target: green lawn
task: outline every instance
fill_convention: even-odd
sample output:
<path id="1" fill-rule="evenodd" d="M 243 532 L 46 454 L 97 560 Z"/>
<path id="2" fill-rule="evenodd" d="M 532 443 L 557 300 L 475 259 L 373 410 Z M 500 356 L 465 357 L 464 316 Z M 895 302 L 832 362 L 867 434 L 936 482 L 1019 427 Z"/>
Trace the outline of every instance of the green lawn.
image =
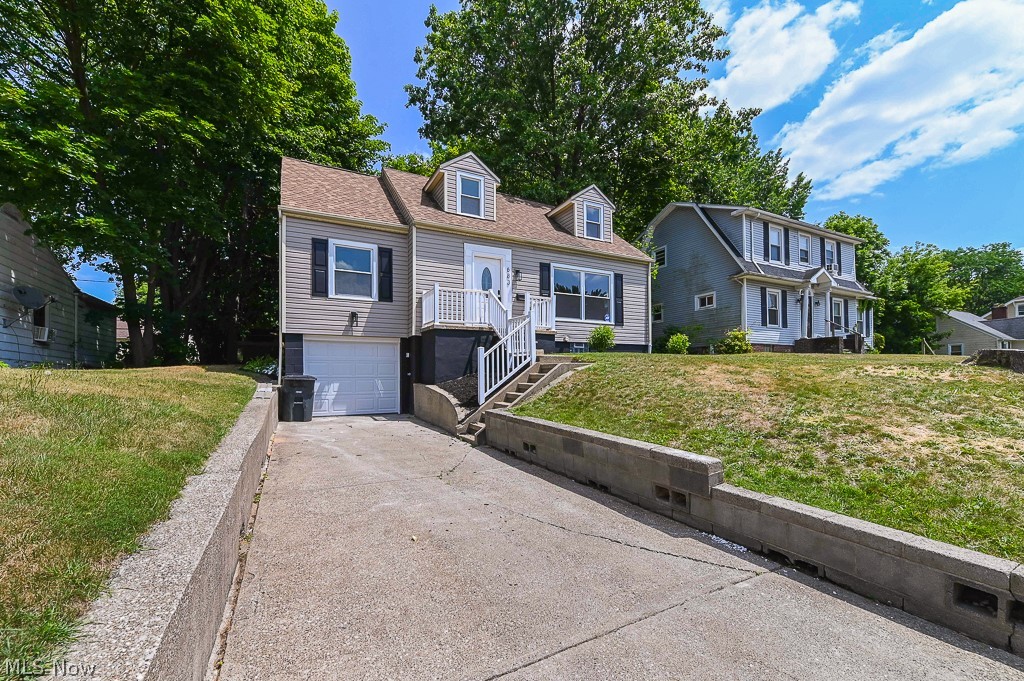
<path id="1" fill-rule="evenodd" d="M 137 539 L 155 521 L 164 518 L 188 475 L 197 473 L 254 392 L 255 381 L 239 374 L 189 367 L 117 371 L 23 370 L 0 369 L 0 659 L 43 659 L 73 635 L 76 620 L 99 591 L 118 557 L 137 548 Z"/>
<path id="2" fill-rule="evenodd" d="M 558 385 L 542 397 L 515 410 L 519 413 L 679 448 L 723 459 L 727 482 L 1014 560 L 1024 562 L 1024 376 L 1000 369 L 960 365 L 959 358 L 879 355 L 851 356 L 760 354 L 736 356 L 687 356 L 606 354 L 586 356 L 595 364 Z"/>

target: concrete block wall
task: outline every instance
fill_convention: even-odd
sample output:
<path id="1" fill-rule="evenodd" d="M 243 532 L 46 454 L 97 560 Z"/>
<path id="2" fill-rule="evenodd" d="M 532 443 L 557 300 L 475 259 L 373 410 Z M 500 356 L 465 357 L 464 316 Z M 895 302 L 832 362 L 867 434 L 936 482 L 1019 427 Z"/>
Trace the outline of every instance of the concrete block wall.
<path id="1" fill-rule="evenodd" d="M 718 459 L 537 419 L 517 416 L 501 410 L 487 413 L 488 443 L 493 447 L 611 493 L 650 510 L 784 561 L 866 596 L 999 647 L 1024 655 L 1024 565 L 724 483 L 723 466 Z"/>
<path id="2" fill-rule="evenodd" d="M 977 364 L 985 366 L 998 366 L 1010 369 L 1015 372 L 1020 373 L 1024 373 L 1024 350 L 1006 349 L 1007 350 L 989 349 L 978 350 L 976 357 Z"/>

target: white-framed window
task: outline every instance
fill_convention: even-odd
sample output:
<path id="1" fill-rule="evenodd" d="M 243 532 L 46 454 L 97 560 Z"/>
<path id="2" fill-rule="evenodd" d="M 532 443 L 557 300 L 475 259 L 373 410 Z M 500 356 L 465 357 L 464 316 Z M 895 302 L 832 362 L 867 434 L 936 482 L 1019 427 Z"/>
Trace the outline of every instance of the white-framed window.
<path id="1" fill-rule="evenodd" d="M 781 291 L 773 289 L 768 289 L 766 293 L 766 299 L 767 313 L 766 315 L 768 327 L 781 327 Z"/>
<path id="2" fill-rule="evenodd" d="M 825 242 L 825 260 L 824 265 L 827 267 L 836 264 L 836 250 L 837 246 L 835 241 L 827 240 Z"/>
<path id="3" fill-rule="evenodd" d="M 782 262 L 783 250 L 783 229 L 775 227 L 770 227 L 769 232 L 769 260 L 775 262 Z"/>
<path id="4" fill-rule="evenodd" d="M 1000 346 L 1001 349 L 1010 349 L 1010 345 L 1009 341 L 1001 341 Z"/>
<path id="5" fill-rule="evenodd" d="M 483 217 L 484 191 L 484 179 L 479 176 L 457 172 L 457 213 L 474 217 Z"/>
<path id="6" fill-rule="evenodd" d="M 1019 317 L 1024 317 L 1024 303 L 1018 303 L 1016 307 L 1016 316 Z"/>
<path id="7" fill-rule="evenodd" d="M 663 267 L 667 265 L 667 246 L 662 246 L 655 249 L 654 253 L 654 257 L 655 263 L 658 267 Z"/>
<path id="8" fill-rule="evenodd" d="M 34 309 L 32 313 L 33 335 L 34 342 L 39 343 L 49 343 L 51 337 L 49 327 L 49 303 L 42 307 Z"/>
<path id="9" fill-rule="evenodd" d="M 652 322 L 659 323 L 663 321 L 663 303 L 654 303 L 652 307 Z"/>
<path id="10" fill-rule="evenodd" d="M 581 321 L 610 324 L 614 322 L 612 304 L 613 273 L 552 264 L 552 289 L 555 299 L 555 311 L 556 319 L 571 321 Z"/>
<path id="11" fill-rule="evenodd" d="M 948 354 L 951 355 L 962 356 L 964 353 L 964 347 L 962 343 L 956 344 L 948 344 Z"/>
<path id="12" fill-rule="evenodd" d="M 603 216 L 604 214 L 604 209 L 603 205 L 584 202 L 583 206 L 584 220 L 584 236 L 587 238 L 603 240 L 604 224 Z"/>
<path id="13" fill-rule="evenodd" d="M 373 244 L 336 240 L 331 240 L 329 254 L 329 293 L 330 297 L 377 300 L 377 246 Z"/>
<path id="14" fill-rule="evenodd" d="M 716 291 L 710 291 L 698 294 L 694 298 L 694 307 L 695 311 L 708 309 L 712 309 L 716 307 Z"/>
<path id="15" fill-rule="evenodd" d="M 811 243 L 810 236 L 803 234 L 798 234 L 798 256 L 800 264 L 809 265 L 811 256 L 810 245 Z"/>
<path id="16" fill-rule="evenodd" d="M 845 333 L 844 304 L 842 300 L 833 299 L 832 303 L 833 329 L 836 334 L 841 334 Z"/>

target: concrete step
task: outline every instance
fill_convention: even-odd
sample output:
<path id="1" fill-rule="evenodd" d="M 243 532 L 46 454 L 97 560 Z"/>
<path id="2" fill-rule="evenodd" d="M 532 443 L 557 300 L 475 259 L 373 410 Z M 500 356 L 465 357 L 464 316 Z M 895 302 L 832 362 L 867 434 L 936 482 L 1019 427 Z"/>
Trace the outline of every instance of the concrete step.
<path id="1" fill-rule="evenodd" d="M 538 373 L 532 373 L 527 378 L 527 382 L 532 385 L 540 381 L 544 374 Z"/>
<path id="2" fill-rule="evenodd" d="M 475 446 L 477 445 L 478 439 L 476 434 L 464 433 L 459 435 L 459 438 L 463 441 Z"/>
<path id="3" fill-rule="evenodd" d="M 503 402 L 498 402 L 493 405 L 493 408 L 498 409 L 506 409 L 513 405 L 509 402 L 501 401 Z"/>
<path id="4" fill-rule="evenodd" d="M 468 432 L 475 435 L 475 434 L 484 429 L 485 426 L 483 422 L 478 421 L 473 423 L 469 424 L 468 428 Z"/>
<path id="5" fill-rule="evenodd" d="M 506 393 L 504 397 L 505 401 L 509 402 L 513 402 L 517 400 L 523 396 L 524 392 L 513 391 L 509 391 L 511 392 Z"/>
<path id="6" fill-rule="evenodd" d="M 524 393 L 534 384 L 528 381 L 524 382 L 520 382 L 516 384 L 515 388 L 515 392 Z"/>

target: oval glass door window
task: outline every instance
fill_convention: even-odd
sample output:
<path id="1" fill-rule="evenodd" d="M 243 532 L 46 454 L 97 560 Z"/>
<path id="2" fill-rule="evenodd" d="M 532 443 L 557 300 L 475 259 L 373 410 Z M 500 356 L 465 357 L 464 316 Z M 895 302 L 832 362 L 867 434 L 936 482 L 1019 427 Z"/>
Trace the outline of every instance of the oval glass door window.
<path id="1" fill-rule="evenodd" d="M 493 290 L 493 277 L 491 273 L 490 267 L 485 267 L 482 272 L 481 277 L 481 289 L 486 291 Z"/>

